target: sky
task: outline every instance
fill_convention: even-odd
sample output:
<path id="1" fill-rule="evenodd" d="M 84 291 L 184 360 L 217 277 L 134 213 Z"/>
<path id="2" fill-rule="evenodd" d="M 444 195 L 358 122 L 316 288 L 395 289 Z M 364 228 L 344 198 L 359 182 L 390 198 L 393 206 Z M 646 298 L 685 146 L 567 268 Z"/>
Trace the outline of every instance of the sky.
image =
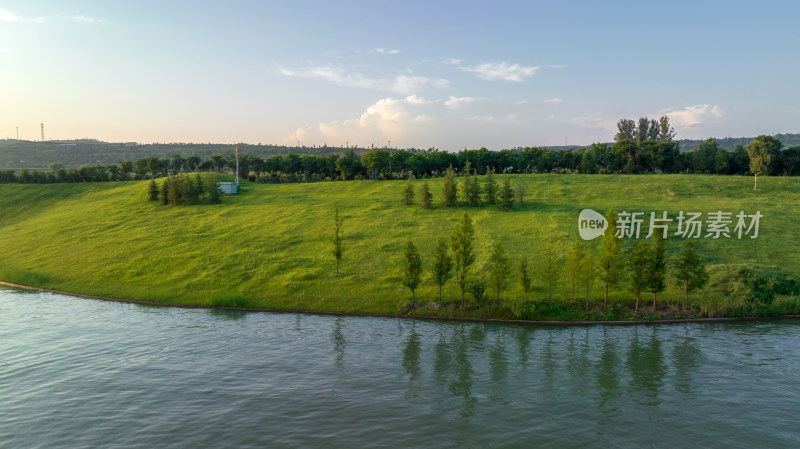
<path id="1" fill-rule="evenodd" d="M 484 147 L 494 150 L 541 145 L 582 145 L 612 141 L 618 119 L 669 116 L 679 138 L 737 137 L 800 131 L 800 34 L 796 32 L 800 1 L 543 2 L 539 1 L 318 1 L 72 1 L 0 0 L 0 138 L 41 139 L 40 123 L 45 124 L 45 139 L 94 138 L 107 141 L 282 144 L 439 149 L 451 151 Z"/>

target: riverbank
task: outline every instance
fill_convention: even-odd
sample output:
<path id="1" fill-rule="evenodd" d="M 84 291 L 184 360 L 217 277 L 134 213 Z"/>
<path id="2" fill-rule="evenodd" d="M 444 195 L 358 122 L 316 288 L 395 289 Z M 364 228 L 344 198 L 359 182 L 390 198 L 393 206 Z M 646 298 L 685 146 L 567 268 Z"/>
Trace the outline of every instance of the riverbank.
<path id="1" fill-rule="evenodd" d="M 177 304 L 90 295 L 29 286 L 0 281 L 0 286 L 28 290 L 52 293 L 82 298 L 157 307 L 169 307 L 193 309 L 217 309 L 234 311 L 249 312 L 284 313 L 335 316 L 351 316 L 448 321 L 477 322 L 561 326 L 612 325 L 644 325 L 667 324 L 696 323 L 716 323 L 742 321 L 756 321 L 786 319 L 800 319 L 800 315 L 786 315 L 771 317 L 715 318 L 695 318 L 644 320 L 522 320 L 516 319 L 474 318 L 418 315 L 409 314 L 403 315 L 395 315 L 360 313 L 349 313 L 306 310 L 283 310 L 263 308 L 225 307 L 214 307 L 205 305 Z"/>
<path id="2" fill-rule="evenodd" d="M 698 251 L 713 277 L 704 290 L 692 292 L 688 305 L 668 274 L 667 290 L 658 296 L 659 313 L 699 318 L 749 314 L 740 286 L 733 283 L 738 267 L 755 267 L 767 273 L 779 272 L 796 279 L 800 274 L 800 243 L 791 237 L 800 213 L 800 178 L 766 178 L 759 192 L 753 192 L 749 178 L 732 176 L 502 175 L 495 178 L 526 188 L 525 201 L 506 213 L 496 206 L 446 208 L 441 205 L 442 179 L 426 179 L 434 196 L 432 209 L 421 209 L 418 201 L 408 207 L 401 203 L 405 181 L 364 181 L 305 184 L 254 184 L 243 181 L 240 195 L 225 197 L 221 205 L 167 206 L 146 200 L 147 182 L 120 183 L 0 186 L 0 279 L 13 283 L 106 298 L 124 298 L 145 303 L 268 310 L 397 316 L 408 315 L 451 318 L 502 319 L 526 318 L 580 320 L 585 288 L 572 301 L 570 285 L 560 276 L 553 288 L 553 307 L 549 306 L 547 285 L 540 275 L 542 242 L 552 240 L 564 255 L 578 238 L 577 218 L 581 210 L 667 211 L 673 218 L 679 211 L 760 211 L 763 216 L 759 238 L 697 239 Z M 424 267 L 429 267 L 435 240 L 448 236 L 465 211 L 471 216 L 475 227 L 473 279 L 489 279 L 485 270 L 493 243 L 503 244 L 512 263 L 524 254 L 530 262 L 531 291 L 524 300 L 515 266 L 499 299 L 476 302 L 468 294 L 462 309 L 460 289 L 453 278 L 444 285 L 442 302 L 426 271 L 415 296 L 423 307 L 411 309 L 411 292 L 402 285 L 402 248 L 410 238 L 420 250 Z M 615 319 L 628 319 L 635 300 L 625 284 L 611 290 L 608 303 L 622 307 L 603 308 L 603 286 L 596 280 L 590 292 L 589 318 L 593 322 L 615 313 Z M 329 243 L 333 232 L 333 211 L 337 206 L 342 216 L 344 251 L 338 276 Z M 672 236 L 665 241 L 668 261 L 683 249 L 684 240 Z M 523 302 L 531 306 L 528 315 L 515 315 L 512 309 Z M 621 254 L 628 255 L 636 239 L 621 240 Z M 600 252 L 598 239 L 582 244 L 597 256 Z M 415 180 L 412 187 L 418 190 L 424 180 Z"/>

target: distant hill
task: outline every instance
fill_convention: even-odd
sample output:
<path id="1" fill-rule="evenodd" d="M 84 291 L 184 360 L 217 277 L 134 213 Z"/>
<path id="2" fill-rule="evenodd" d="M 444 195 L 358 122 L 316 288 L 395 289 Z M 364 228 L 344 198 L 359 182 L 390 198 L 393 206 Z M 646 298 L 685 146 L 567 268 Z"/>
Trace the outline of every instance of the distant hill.
<path id="1" fill-rule="evenodd" d="M 231 144 L 194 143 L 179 143 L 139 144 L 132 142 L 112 143 L 89 139 L 50 141 L 41 142 L 6 139 L 0 141 L 0 169 L 12 168 L 17 169 L 23 166 L 34 169 L 46 169 L 50 163 L 61 163 L 67 168 L 96 164 L 107 165 L 118 163 L 123 160 L 132 161 L 149 157 L 170 158 L 177 154 L 183 157 L 197 155 L 204 159 L 214 154 L 230 154 L 235 146 Z M 347 148 L 327 146 L 294 146 L 238 144 L 241 153 L 256 157 L 267 158 L 275 155 L 304 154 L 323 156 L 329 154 L 343 154 Z M 727 150 L 734 150 L 737 145 L 746 146 L 755 137 L 717 138 L 718 145 Z M 787 147 L 800 145 L 800 134 L 787 133 L 774 135 Z M 679 141 L 681 151 L 691 151 L 699 147 L 703 140 L 683 139 Z M 546 147 L 553 150 L 581 149 L 586 146 L 552 146 Z M 370 148 L 350 148 L 360 155 Z"/>
<path id="2" fill-rule="evenodd" d="M 724 138 L 717 138 L 717 143 L 719 147 L 730 151 L 734 151 L 737 145 L 744 147 L 752 141 L 755 137 L 728 137 Z M 795 146 L 800 146 L 800 134 L 790 133 L 785 133 L 772 136 L 778 139 L 783 143 L 784 148 Z M 680 151 L 692 151 L 698 148 L 703 141 L 703 140 L 680 139 Z"/>

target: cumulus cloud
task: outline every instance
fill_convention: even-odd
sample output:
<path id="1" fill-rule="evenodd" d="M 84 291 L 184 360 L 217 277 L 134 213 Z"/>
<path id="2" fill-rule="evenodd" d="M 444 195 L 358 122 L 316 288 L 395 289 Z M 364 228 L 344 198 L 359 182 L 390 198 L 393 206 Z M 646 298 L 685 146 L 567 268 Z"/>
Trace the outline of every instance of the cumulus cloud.
<path id="1" fill-rule="evenodd" d="M 722 110 L 718 105 L 699 104 L 692 106 L 687 106 L 681 109 L 663 110 L 659 112 L 659 115 L 667 115 L 674 126 L 687 127 L 695 127 L 703 124 L 709 117 L 720 118 L 723 114 Z"/>
<path id="2" fill-rule="evenodd" d="M 510 65 L 505 62 L 499 63 L 486 63 L 471 67 L 459 67 L 463 71 L 476 73 L 478 77 L 487 80 L 504 80 L 508 81 L 521 82 L 526 78 L 533 76 L 539 70 L 539 66 L 521 66 L 517 64 Z"/>
<path id="3" fill-rule="evenodd" d="M 404 75 L 399 75 L 393 78 L 370 78 L 358 73 L 349 73 L 341 67 L 321 66 L 314 66 L 300 71 L 284 68 L 280 68 L 280 73 L 286 76 L 316 79 L 323 79 L 341 86 L 385 90 L 403 94 L 413 93 L 429 87 L 438 88 L 446 87 L 449 83 L 447 79 Z"/>

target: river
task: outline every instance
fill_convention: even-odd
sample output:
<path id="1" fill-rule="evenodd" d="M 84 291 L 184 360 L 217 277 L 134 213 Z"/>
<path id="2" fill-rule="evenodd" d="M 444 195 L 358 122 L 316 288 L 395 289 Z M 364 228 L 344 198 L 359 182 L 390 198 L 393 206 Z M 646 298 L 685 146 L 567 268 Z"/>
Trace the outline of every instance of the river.
<path id="1" fill-rule="evenodd" d="M 0 293 L 0 448 L 304 447 L 337 448 L 388 447 L 772 447 L 797 447 L 800 442 L 800 343 L 800 320 L 620 326 L 548 326 L 327 316 L 152 307 L 1 288 Z"/>

